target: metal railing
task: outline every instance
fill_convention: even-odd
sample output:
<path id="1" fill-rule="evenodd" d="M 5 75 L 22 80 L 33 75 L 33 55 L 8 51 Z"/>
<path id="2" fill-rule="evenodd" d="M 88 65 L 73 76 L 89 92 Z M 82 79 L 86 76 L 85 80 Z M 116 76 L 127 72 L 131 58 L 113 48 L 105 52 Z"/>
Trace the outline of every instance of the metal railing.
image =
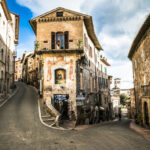
<path id="1" fill-rule="evenodd" d="M 142 89 L 143 97 L 150 97 L 150 84 L 148 85 L 146 85 L 142 86 Z"/>

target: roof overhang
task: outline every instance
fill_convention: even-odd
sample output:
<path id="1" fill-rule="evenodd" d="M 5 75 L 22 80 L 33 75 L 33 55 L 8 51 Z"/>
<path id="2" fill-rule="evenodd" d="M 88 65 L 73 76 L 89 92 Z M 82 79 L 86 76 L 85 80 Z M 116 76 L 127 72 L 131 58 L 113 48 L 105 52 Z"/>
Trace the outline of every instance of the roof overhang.
<path id="1" fill-rule="evenodd" d="M 94 31 L 94 27 L 93 23 L 92 18 L 91 16 L 85 16 L 84 18 L 84 22 L 87 29 L 88 34 L 95 46 L 98 50 L 103 50 L 100 44 Z"/>
<path id="2" fill-rule="evenodd" d="M 0 0 L 0 2 L 2 5 L 5 15 L 7 19 L 8 20 L 12 20 L 9 10 L 7 5 L 6 0 Z"/>
<path id="3" fill-rule="evenodd" d="M 102 58 L 100 59 L 105 65 L 110 66 L 110 65 L 107 61 L 106 59 Z"/>
<path id="4" fill-rule="evenodd" d="M 150 14 L 149 14 L 145 21 L 140 29 L 133 42 L 130 49 L 128 56 L 129 59 L 132 60 L 132 58 L 139 45 L 139 44 L 147 31 L 150 27 Z"/>
<path id="5" fill-rule="evenodd" d="M 15 42 L 14 40 L 15 44 L 18 44 L 19 34 L 19 30 L 20 16 L 19 15 L 12 12 L 9 13 L 13 13 L 11 14 L 15 15 Z"/>

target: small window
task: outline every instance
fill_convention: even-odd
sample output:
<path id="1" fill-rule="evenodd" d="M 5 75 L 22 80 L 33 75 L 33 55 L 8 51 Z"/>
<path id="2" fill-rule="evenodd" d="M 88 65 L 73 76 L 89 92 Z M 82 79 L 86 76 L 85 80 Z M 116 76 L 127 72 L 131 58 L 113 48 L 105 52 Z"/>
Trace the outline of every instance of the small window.
<path id="1" fill-rule="evenodd" d="M 81 68 L 80 73 L 80 88 L 82 91 L 83 87 L 83 70 Z"/>
<path id="2" fill-rule="evenodd" d="M 63 12 L 58 12 L 56 13 L 57 17 L 63 17 Z"/>
<path id="3" fill-rule="evenodd" d="M 43 43 L 48 43 L 48 41 L 43 41 Z"/>

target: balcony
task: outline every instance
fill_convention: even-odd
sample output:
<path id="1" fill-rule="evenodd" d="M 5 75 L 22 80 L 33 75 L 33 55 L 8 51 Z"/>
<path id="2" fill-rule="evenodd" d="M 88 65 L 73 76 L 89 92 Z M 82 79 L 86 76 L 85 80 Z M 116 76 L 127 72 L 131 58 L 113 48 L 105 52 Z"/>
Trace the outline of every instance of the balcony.
<path id="1" fill-rule="evenodd" d="M 35 44 L 35 49 L 37 53 L 50 53 L 65 52 L 69 52 L 67 53 L 72 52 L 79 52 L 79 53 L 83 52 L 83 45 L 80 40 L 74 39 L 73 40 L 69 40 L 68 44 L 68 48 L 66 50 L 65 45 L 65 43 L 57 43 L 59 44 L 55 43 L 54 46 L 55 48 L 52 49 L 51 42 L 50 40 L 41 41 L 37 41 Z"/>
<path id="2" fill-rule="evenodd" d="M 142 89 L 143 97 L 150 97 L 150 83 L 149 85 L 145 85 L 141 87 Z"/>

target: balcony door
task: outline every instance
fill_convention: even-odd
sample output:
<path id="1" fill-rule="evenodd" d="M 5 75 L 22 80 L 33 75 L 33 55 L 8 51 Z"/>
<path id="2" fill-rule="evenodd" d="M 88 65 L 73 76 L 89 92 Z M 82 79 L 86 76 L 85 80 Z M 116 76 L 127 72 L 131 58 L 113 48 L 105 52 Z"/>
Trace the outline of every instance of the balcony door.
<path id="1" fill-rule="evenodd" d="M 63 32 L 57 32 L 56 35 L 56 49 L 64 49 L 64 36 Z"/>

